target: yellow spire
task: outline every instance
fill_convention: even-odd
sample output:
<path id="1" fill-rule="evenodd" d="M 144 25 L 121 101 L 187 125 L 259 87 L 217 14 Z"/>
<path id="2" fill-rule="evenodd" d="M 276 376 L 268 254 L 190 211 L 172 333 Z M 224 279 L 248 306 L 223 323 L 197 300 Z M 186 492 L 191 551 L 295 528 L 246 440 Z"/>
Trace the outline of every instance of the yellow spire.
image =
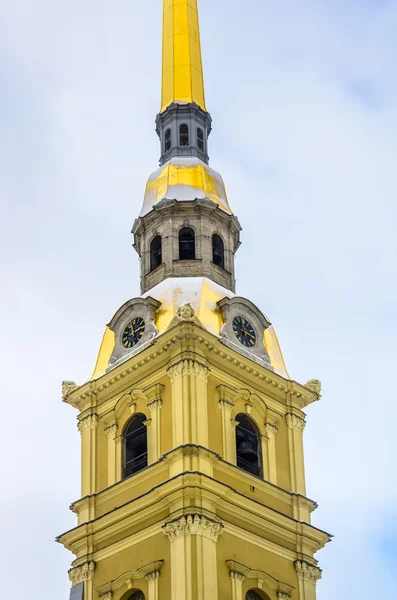
<path id="1" fill-rule="evenodd" d="M 195 102 L 206 112 L 200 40 L 197 0 L 163 0 L 163 54 L 162 77 L 162 92 L 161 113 L 172 103 L 190 103 Z"/>

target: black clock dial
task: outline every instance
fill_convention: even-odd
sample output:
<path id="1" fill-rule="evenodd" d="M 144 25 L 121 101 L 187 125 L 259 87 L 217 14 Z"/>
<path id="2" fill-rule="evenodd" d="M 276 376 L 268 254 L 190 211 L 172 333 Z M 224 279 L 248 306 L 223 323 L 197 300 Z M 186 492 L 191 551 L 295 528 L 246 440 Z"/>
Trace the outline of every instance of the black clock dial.
<path id="1" fill-rule="evenodd" d="M 252 348 L 256 343 L 256 336 L 255 331 L 253 327 L 249 321 L 243 317 L 238 316 L 233 319 L 233 330 L 237 338 L 244 346 Z"/>
<path id="2" fill-rule="evenodd" d="M 145 330 L 145 320 L 141 317 L 135 317 L 126 326 L 122 336 L 122 343 L 125 348 L 129 349 L 135 346 L 140 340 Z"/>

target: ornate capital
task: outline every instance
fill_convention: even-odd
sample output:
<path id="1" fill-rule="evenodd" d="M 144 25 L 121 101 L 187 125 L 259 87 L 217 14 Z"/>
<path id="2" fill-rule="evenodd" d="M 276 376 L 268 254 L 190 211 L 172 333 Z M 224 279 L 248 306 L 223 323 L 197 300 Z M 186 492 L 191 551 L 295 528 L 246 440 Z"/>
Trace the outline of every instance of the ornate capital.
<path id="1" fill-rule="evenodd" d="M 91 414 L 84 418 L 80 421 L 78 423 L 78 429 L 81 434 L 85 431 L 88 430 L 94 430 L 98 427 L 99 419 L 97 414 Z"/>
<path id="2" fill-rule="evenodd" d="M 279 591 L 277 594 L 277 596 L 278 600 L 291 600 L 291 596 L 288 594 L 284 592 Z"/>
<path id="3" fill-rule="evenodd" d="M 287 425 L 289 429 L 294 429 L 303 432 L 306 426 L 306 422 L 301 418 L 291 413 L 290 413 L 286 415 L 286 419 Z"/>
<path id="4" fill-rule="evenodd" d="M 155 581 L 159 579 L 160 577 L 160 572 L 159 570 L 155 570 L 150 573 L 149 572 L 146 576 L 147 581 Z"/>
<path id="5" fill-rule="evenodd" d="M 167 371 L 172 382 L 179 378 L 183 375 L 191 375 L 193 374 L 207 381 L 209 372 L 209 369 L 203 365 L 195 361 L 189 359 L 185 359 L 174 365 L 171 367 Z"/>
<path id="6" fill-rule="evenodd" d="M 114 439 L 117 433 L 117 425 L 114 423 L 105 428 L 105 432 L 108 438 L 112 438 Z"/>
<path id="7" fill-rule="evenodd" d="M 95 570 L 95 564 L 92 560 L 91 562 L 87 562 L 80 566 L 70 569 L 68 573 L 71 582 L 73 586 L 77 585 L 82 582 L 90 579 L 93 577 Z"/>
<path id="8" fill-rule="evenodd" d="M 265 424 L 265 429 L 266 435 L 268 438 L 275 435 L 277 433 L 278 429 L 274 424 L 268 422 L 266 423 Z"/>
<path id="9" fill-rule="evenodd" d="M 221 533 L 223 528 L 223 524 L 213 521 L 212 521 L 201 515 L 196 514 L 184 516 L 177 520 L 165 524 L 162 528 L 163 533 L 167 535 L 170 542 L 182 536 L 191 535 L 201 535 L 217 542 L 218 538 Z"/>
<path id="10" fill-rule="evenodd" d="M 322 571 L 317 567 L 309 564 L 304 561 L 295 561 L 295 567 L 296 571 L 299 577 L 316 585 L 317 581 L 322 578 Z"/>
<path id="11" fill-rule="evenodd" d="M 157 399 L 147 404 L 147 406 L 150 412 L 152 412 L 158 409 L 161 409 L 162 407 L 162 401 L 161 399 Z"/>
<path id="12" fill-rule="evenodd" d="M 63 381 L 62 384 L 62 397 L 63 401 L 66 401 L 69 395 L 78 387 L 76 383 L 72 381 Z"/>
<path id="13" fill-rule="evenodd" d="M 245 576 L 241 573 L 237 571 L 232 570 L 229 574 L 232 581 L 244 582 Z"/>
<path id="14" fill-rule="evenodd" d="M 234 406 L 232 403 L 224 399 L 220 400 L 219 399 L 218 405 L 220 409 L 226 412 L 231 412 L 231 411 Z"/>
<path id="15" fill-rule="evenodd" d="M 100 595 L 100 600 L 112 600 L 113 594 L 110 590 L 109 592 L 105 592 L 104 594 Z"/>

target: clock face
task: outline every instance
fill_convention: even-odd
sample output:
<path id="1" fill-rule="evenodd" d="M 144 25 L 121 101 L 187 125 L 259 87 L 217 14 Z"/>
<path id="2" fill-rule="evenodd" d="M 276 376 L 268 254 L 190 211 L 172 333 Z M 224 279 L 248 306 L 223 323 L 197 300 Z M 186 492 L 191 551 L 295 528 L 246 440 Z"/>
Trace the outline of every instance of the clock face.
<path id="1" fill-rule="evenodd" d="M 251 348 L 256 344 L 256 335 L 253 327 L 248 320 L 241 316 L 238 316 L 233 319 L 233 330 L 238 340 L 245 346 Z"/>
<path id="2" fill-rule="evenodd" d="M 122 343 L 125 348 L 129 349 L 135 346 L 140 340 L 145 330 L 145 320 L 141 317 L 135 317 L 126 326 L 122 336 Z"/>

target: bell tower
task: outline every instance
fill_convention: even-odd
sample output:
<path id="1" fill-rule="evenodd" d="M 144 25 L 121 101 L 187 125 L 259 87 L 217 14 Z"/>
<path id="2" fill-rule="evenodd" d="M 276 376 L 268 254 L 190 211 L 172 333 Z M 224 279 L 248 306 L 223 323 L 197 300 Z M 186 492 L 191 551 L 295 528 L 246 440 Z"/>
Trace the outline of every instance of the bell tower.
<path id="1" fill-rule="evenodd" d="M 133 225 L 134 246 L 141 260 L 141 296 L 128 300 L 119 308 L 106 327 L 94 372 L 82 386 L 66 380 L 62 386 L 63 400 L 78 411 L 78 426 L 81 436 L 81 497 L 71 504 L 77 518 L 77 526 L 57 538 L 74 556 L 69 574 L 72 600 L 316 600 L 316 585 L 322 574 L 314 554 L 330 540 L 328 534 L 310 525 L 311 513 L 317 506 L 306 494 L 303 442 L 306 407 L 320 399 L 321 385 L 316 379 L 302 385 L 289 377 L 272 323 L 251 300 L 235 294 L 234 256 L 240 244 L 240 224 L 230 209 L 222 177 L 209 166 L 208 138 L 212 121 L 205 104 L 198 18 L 197 0 L 164 0 L 162 100 L 155 127 L 160 139 L 160 167 L 148 178 L 141 212 Z"/>

